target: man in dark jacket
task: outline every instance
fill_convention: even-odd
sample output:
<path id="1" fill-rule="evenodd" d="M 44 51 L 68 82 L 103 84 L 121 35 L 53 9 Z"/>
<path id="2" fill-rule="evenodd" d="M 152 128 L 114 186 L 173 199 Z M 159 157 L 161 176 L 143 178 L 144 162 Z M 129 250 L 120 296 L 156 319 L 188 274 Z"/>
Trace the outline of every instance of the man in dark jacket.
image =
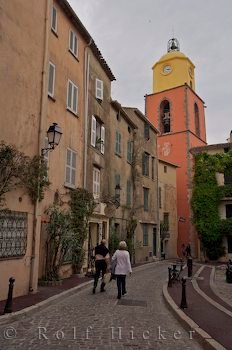
<path id="1" fill-rule="evenodd" d="M 95 294 L 96 290 L 96 289 L 100 275 L 102 274 L 102 281 L 100 289 L 101 293 L 105 291 L 104 286 L 105 288 L 104 277 L 104 276 L 107 270 L 108 261 L 109 257 L 109 251 L 107 247 L 106 246 L 106 241 L 107 240 L 103 239 L 100 244 L 95 247 L 95 268 L 96 270 L 94 279 L 93 294 Z"/>

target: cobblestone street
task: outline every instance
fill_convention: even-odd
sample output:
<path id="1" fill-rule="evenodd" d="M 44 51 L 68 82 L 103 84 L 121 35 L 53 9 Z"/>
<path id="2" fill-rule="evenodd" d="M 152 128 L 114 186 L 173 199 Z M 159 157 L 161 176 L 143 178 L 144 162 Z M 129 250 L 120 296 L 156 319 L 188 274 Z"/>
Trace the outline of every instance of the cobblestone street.
<path id="1" fill-rule="evenodd" d="M 26 317 L 19 321 L 0 327 L 0 348 L 5 350 L 12 349 L 62 349 L 66 348 L 73 349 L 97 349 L 101 350 L 120 349 L 202 349 L 196 341 L 192 333 L 184 330 L 165 305 L 162 295 L 162 283 L 167 277 L 167 262 L 151 263 L 137 268 L 127 280 L 127 289 L 128 295 L 118 302 L 116 298 L 116 284 L 113 280 L 107 287 L 107 293 L 98 292 L 92 296 L 92 288 L 89 287 L 72 296 L 35 314 L 31 317 Z"/>

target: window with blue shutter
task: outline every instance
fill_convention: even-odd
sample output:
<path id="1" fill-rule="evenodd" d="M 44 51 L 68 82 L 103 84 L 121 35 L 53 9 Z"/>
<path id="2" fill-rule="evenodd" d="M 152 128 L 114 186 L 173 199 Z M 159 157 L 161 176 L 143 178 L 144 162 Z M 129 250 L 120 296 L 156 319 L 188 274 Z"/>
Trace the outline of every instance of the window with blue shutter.
<path id="1" fill-rule="evenodd" d="M 127 144 L 127 161 L 130 163 L 132 163 L 133 155 L 133 143 L 132 141 L 128 141 Z"/>
<path id="2" fill-rule="evenodd" d="M 149 176 L 149 161 L 150 155 L 148 153 L 144 152 L 142 156 L 142 175 L 147 176 Z"/>
<path id="3" fill-rule="evenodd" d="M 143 224 L 143 246 L 148 246 L 148 224 Z"/>
<path id="4" fill-rule="evenodd" d="M 150 138 L 150 127 L 148 123 L 145 123 L 144 126 L 144 138 L 147 140 L 151 139 Z"/>
<path id="5" fill-rule="evenodd" d="M 149 189 L 147 188 L 143 188 L 144 194 L 144 211 L 148 211 L 149 209 Z"/>
<path id="6" fill-rule="evenodd" d="M 116 154 L 121 155 L 121 135 L 117 130 L 116 132 L 115 147 L 115 152 Z"/>

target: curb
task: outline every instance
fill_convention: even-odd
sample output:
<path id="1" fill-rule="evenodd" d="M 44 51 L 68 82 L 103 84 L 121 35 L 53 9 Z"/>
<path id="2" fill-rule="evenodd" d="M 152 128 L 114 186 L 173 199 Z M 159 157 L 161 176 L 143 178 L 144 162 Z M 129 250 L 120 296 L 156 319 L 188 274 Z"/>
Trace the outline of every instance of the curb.
<path id="1" fill-rule="evenodd" d="M 232 317 L 232 312 L 228 310 L 223 306 L 221 305 L 217 302 L 212 299 L 206 294 L 205 294 L 203 290 L 201 290 L 198 284 L 196 279 L 194 280 L 193 278 L 192 283 L 193 287 L 197 293 L 207 300 L 209 303 L 222 312 L 223 312 L 229 316 Z M 205 267 L 201 267 L 195 274 L 194 277 L 199 277 L 204 268 Z M 210 276 L 210 288 L 211 286 L 211 274 Z M 216 294 L 221 300 L 223 300 L 221 297 Z"/>
<path id="2" fill-rule="evenodd" d="M 0 325 L 3 325 L 9 322 L 17 321 L 19 319 L 21 320 L 27 316 L 28 316 L 34 312 L 38 311 L 58 302 L 62 298 L 70 296 L 83 289 L 93 283 L 92 279 L 91 281 L 85 282 L 79 285 L 60 293 L 50 297 L 38 303 L 31 306 L 25 308 L 19 311 L 6 314 L 0 317 Z"/>
<path id="3" fill-rule="evenodd" d="M 184 328 L 189 330 L 189 328 L 193 331 L 197 338 L 198 342 L 202 345 L 204 349 L 209 350 L 227 350 L 223 346 L 214 339 L 206 332 L 201 328 L 189 317 L 178 307 L 168 292 L 167 281 L 163 286 L 163 296 L 167 304 L 175 317 L 180 321 Z"/>
<path id="4" fill-rule="evenodd" d="M 216 295 L 225 303 L 229 306 L 232 307 L 231 302 L 230 302 L 222 295 L 218 291 L 214 281 L 215 281 L 216 270 L 215 267 L 213 267 L 211 272 L 210 279 L 210 286 L 215 295 Z"/>

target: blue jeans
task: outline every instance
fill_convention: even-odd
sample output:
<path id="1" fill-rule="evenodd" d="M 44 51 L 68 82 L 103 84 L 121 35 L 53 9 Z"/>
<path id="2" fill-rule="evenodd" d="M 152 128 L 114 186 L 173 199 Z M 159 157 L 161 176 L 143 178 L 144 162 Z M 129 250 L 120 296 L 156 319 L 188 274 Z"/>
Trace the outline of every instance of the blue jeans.
<path id="1" fill-rule="evenodd" d="M 116 275 L 117 281 L 118 295 L 118 299 L 120 299 L 122 295 L 124 295 L 126 292 L 126 275 Z"/>

